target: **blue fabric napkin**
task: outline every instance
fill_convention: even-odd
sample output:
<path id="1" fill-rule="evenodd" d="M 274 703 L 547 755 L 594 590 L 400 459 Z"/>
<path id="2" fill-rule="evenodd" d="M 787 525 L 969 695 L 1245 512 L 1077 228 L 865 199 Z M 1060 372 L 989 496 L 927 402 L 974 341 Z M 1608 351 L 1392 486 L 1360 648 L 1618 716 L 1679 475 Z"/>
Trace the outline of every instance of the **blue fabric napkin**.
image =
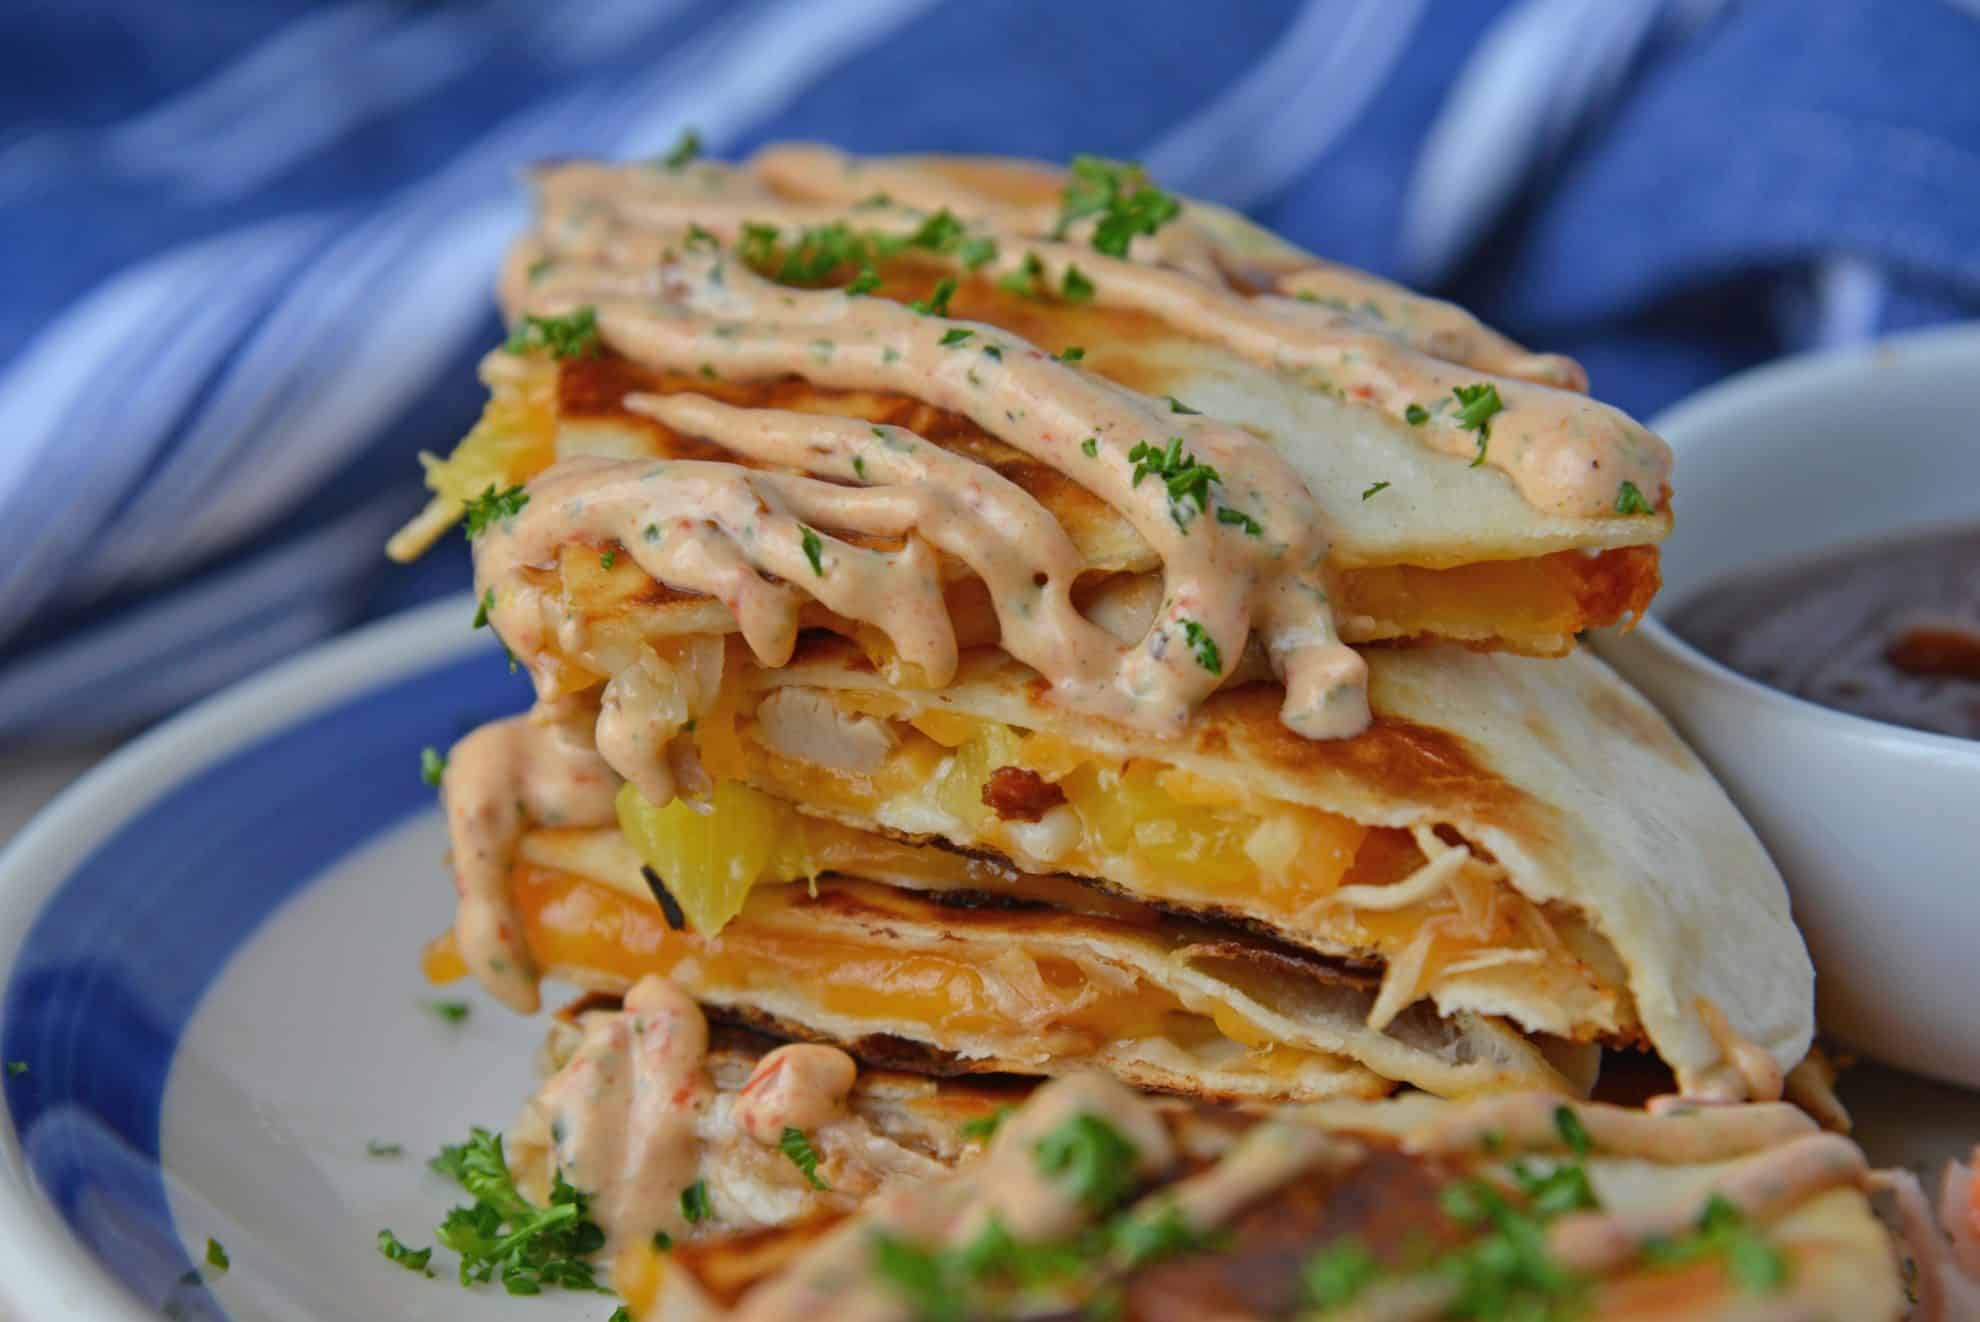
<path id="1" fill-rule="evenodd" d="M 873 152 L 929 149 L 1141 158 L 1168 187 L 1234 204 L 1316 251 L 1457 297 L 1519 337 L 1584 358 L 1600 394 L 1640 414 L 1777 353 L 1980 312 L 1980 10 L 1969 0 L 1332 0 L 1234 5 L 882 0 L 650 0 L 178 4 L 17 2 L 0 19 L 0 741 L 88 734 L 142 723 L 352 622 L 466 584 L 459 541 L 412 571 L 383 561 L 381 540 L 420 500 L 415 452 L 447 449 L 476 415 L 472 360 L 499 335 L 487 288 L 503 243 L 525 218 L 517 165 L 547 155 L 654 155 L 690 125 L 720 154 L 796 136 Z"/>

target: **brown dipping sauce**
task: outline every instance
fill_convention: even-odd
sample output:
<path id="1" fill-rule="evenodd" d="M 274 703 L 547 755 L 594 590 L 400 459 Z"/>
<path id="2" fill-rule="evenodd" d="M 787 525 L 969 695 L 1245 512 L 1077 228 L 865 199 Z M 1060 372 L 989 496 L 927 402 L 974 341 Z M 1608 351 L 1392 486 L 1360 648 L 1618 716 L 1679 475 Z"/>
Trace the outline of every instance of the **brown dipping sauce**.
<path id="1" fill-rule="evenodd" d="M 1862 545 L 1716 584 L 1694 594 L 1666 617 L 1666 623 L 1685 640 L 1731 668 L 1779 690 L 1850 714 L 1944 735 L 1980 740 L 1980 527 Z"/>

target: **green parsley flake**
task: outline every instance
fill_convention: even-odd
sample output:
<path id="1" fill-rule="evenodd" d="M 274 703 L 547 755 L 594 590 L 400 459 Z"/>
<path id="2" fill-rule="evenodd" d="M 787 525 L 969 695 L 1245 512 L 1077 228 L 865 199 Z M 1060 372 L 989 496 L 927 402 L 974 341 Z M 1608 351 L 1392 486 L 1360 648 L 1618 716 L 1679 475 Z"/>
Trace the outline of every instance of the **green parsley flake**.
<path id="1" fill-rule="evenodd" d="M 609 548 L 601 554 L 600 561 L 601 568 L 609 570 L 614 566 L 616 559 L 616 548 Z"/>
<path id="2" fill-rule="evenodd" d="M 1411 426 L 1419 426 L 1428 421 L 1431 415 L 1429 410 L 1418 404 L 1412 402 L 1404 410 L 1405 421 Z"/>
<path id="3" fill-rule="evenodd" d="M 12 1060 L 7 1062 L 6 1069 L 9 1076 L 16 1077 L 27 1075 L 30 1071 L 29 1063 L 24 1060 Z"/>
<path id="4" fill-rule="evenodd" d="M 1647 515 L 1654 514 L 1654 508 L 1632 481 L 1625 480 L 1620 485 L 1614 506 L 1615 513 L 1622 515 Z"/>
<path id="5" fill-rule="evenodd" d="M 1184 404 L 1171 394 L 1163 396 L 1168 402 L 1172 413 L 1188 415 L 1200 415 L 1200 411 Z"/>
<path id="6" fill-rule="evenodd" d="M 680 1210 L 685 1220 L 692 1224 L 697 1224 L 712 1217 L 714 1213 L 707 1184 L 705 1179 L 697 1179 L 680 1193 Z"/>
<path id="7" fill-rule="evenodd" d="M 1067 346 L 1054 356 L 1059 362 L 1071 364 L 1081 362 L 1086 354 L 1084 348 L 1079 346 Z"/>
<path id="8" fill-rule="evenodd" d="M 957 281 L 952 277 L 943 277 L 937 284 L 929 298 L 910 302 L 909 306 L 912 310 L 925 315 L 944 317 L 948 315 L 950 301 L 957 289 Z"/>
<path id="9" fill-rule="evenodd" d="M 720 249 L 720 242 L 717 236 L 697 223 L 690 222 L 685 247 L 692 251 L 701 250 L 715 251 Z"/>
<path id="10" fill-rule="evenodd" d="M 1556 1107 L 1553 1116 L 1555 1127 L 1563 1142 L 1576 1157 L 1586 1157 L 1592 1149 L 1592 1141 L 1581 1119 L 1571 1107 L 1561 1104 Z"/>
<path id="11" fill-rule="evenodd" d="M 489 588 L 484 593 L 478 604 L 477 610 L 472 621 L 472 627 L 476 629 L 486 627 L 495 604 L 495 596 L 493 588 Z"/>
<path id="12" fill-rule="evenodd" d="M 1082 273 L 1076 265 L 1069 264 L 1062 276 L 1060 293 L 1064 300 L 1070 302 L 1087 302 L 1095 296 L 1096 289 L 1091 280 Z"/>
<path id="13" fill-rule="evenodd" d="M 653 1233 L 651 1240 L 651 1245 L 656 1252 L 667 1252 L 671 1250 L 673 1243 L 671 1236 L 663 1230 L 658 1230 Z"/>
<path id="14" fill-rule="evenodd" d="M 816 532 L 807 526 L 801 525 L 801 547 L 816 576 L 823 576 L 821 553 L 822 549 L 822 542 Z"/>
<path id="15" fill-rule="evenodd" d="M 966 271 L 973 272 L 995 259 L 999 250 L 994 240 L 986 236 L 974 236 L 965 239 L 957 246 L 956 254 Z"/>
<path id="16" fill-rule="evenodd" d="M 418 1272 L 431 1279 L 433 1274 L 428 1265 L 433 1251 L 431 1247 L 414 1250 L 402 1243 L 390 1229 L 382 1229 L 378 1232 L 376 1241 L 379 1252 L 386 1258 L 408 1270 Z"/>
<path id="17" fill-rule="evenodd" d="M 206 1263 L 217 1271 L 224 1273 L 230 1269 L 231 1263 L 227 1251 L 216 1239 L 209 1237 L 206 1244 L 205 1257 Z"/>
<path id="18" fill-rule="evenodd" d="M 997 287 L 1011 293 L 1025 297 L 1035 297 L 1044 274 L 1043 262 L 1035 252 L 1027 252 L 1018 269 L 1007 273 L 996 280 Z"/>
<path id="19" fill-rule="evenodd" d="M 606 1322 L 633 1322 L 627 1305 L 619 1305 L 608 1318 Z"/>
<path id="20" fill-rule="evenodd" d="M 1002 350 L 1001 346 L 994 344 L 985 344 L 982 349 L 983 354 L 997 361 L 1002 361 Z"/>
<path id="21" fill-rule="evenodd" d="M 491 482 L 482 493 L 469 499 L 464 506 L 464 523 L 466 536 L 471 539 L 479 535 L 491 525 L 513 518 L 528 504 L 530 497 L 522 485 L 515 485 L 499 492 Z"/>
<path id="22" fill-rule="evenodd" d="M 1504 408 L 1495 385 L 1490 382 L 1453 387 L 1453 394 L 1459 406 L 1453 418 L 1460 429 L 1476 431 L 1478 436 L 1476 455 L 1471 464 L 1472 468 L 1481 466 L 1485 460 L 1490 434 L 1490 420 Z"/>
<path id="23" fill-rule="evenodd" d="M 1060 214 L 1053 238 L 1062 238 L 1073 223 L 1090 216 L 1100 217 L 1090 240 L 1096 250 L 1114 257 L 1127 257 L 1133 237 L 1152 234 L 1180 214 L 1181 206 L 1175 198 L 1152 185 L 1140 164 L 1084 155 L 1075 157 L 1061 199 Z"/>
<path id="24" fill-rule="evenodd" d="M 994 1136 L 1004 1121 L 1015 1109 L 1010 1106 L 1001 1106 L 988 1115 L 975 1118 L 962 1125 L 959 1132 L 963 1139 L 986 1142 Z"/>
<path id="25" fill-rule="evenodd" d="M 451 1025 L 459 1025 L 470 1017 L 472 1008 L 468 1003 L 460 1001 L 428 1001 L 427 1008 L 436 1016 Z"/>
<path id="26" fill-rule="evenodd" d="M 1390 487 L 1391 483 L 1387 481 L 1378 481 L 1365 488 L 1360 498 L 1365 501 L 1374 495 Z"/>
<path id="27" fill-rule="evenodd" d="M 1068 1193 L 1099 1214 L 1109 1211 L 1131 1192 L 1136 1181 L 1137 1148 L 1108 1121 L 1092 1112 L 1079 1112 L 1040 1139 L 1033 1150 L 1039 1172 L 1056 1180 Z"/>
<path id="28" fill-rule="evenodd" d="M 947 252 L 958 248 L 964 237 L 965 230 L 961 222 L 944 206 L 929 217 L 907 240 L 907 244 L 936 252 Z"/>
<path id="29" fill-rule="evenodd" d="M 430 745 L 422 749 L 420 757 L 420 768 L 421 778 L 427 786 L 437 788 L 442 782 L 446 765 L 446 758 Z"/>
<path id="30" fill-rule="evenodd" d="M 1221 654 L 1215 639 L 1195 620 L 1183 619 L 1182 624 L 1186 641 L 1193 651 L 1199 664 L 1206 670 L 1214 675 L 1222 673 Z"/>
<path id="31" fill-rule="evenodd" d="M 1137 1215 L 1133 1210 L 1124 1212 L 1107 1226 L 1106 1235 L 1115 1257 L 1122 1266 L 1131 1269 L 1209 1247 L 1221 1237 L 1202 1233 L 1194 1228 L 1176 1204 L 1166 1203 L 1158 1213 Z"/>
<path id="32" fill-rule="evenodd" d="M 874 268 L 869 264 L 862 265 L 854 279 L 845 287 L 844 292 L 852 296 L 866 295 L 880 287 L 881 280 Z"/>
<path id="33" fill-rule="evenodd" d="M 961 343 L 967 340 L 974 334 L 973 330 L 965 328 L 952 328 L 944 333 L 938 342 L 940 347 L 950 347 Z"/>
<path id="34" fill-rule="evenodd" d="M 675 144 L 661 159 L 661 164 L 670 171 L 678 171 L 699 157 L 702 149 L 702 141 L 697 131 L 692 128 L 683 130 Z"/>
<path id="35" fill-rule="evenodd" d="M 1172 437 L 1167 449 L 1160 449 L 1145 442 L 1139 442 L 1129 451 L 1128 460 L 1136 467 L 1130 486 L 1138 486 L 1143 479 L 1151 475 L 1159 477 L 1167 488 L 1171 503 L 1171 513 L 1180 528 L 1186 526 L 1188 501 L 1194 501 L 1198 514 L 1208 510 L 1210 484 L 1222 480 L 1215 467 L 1202 464 L 1192 455 L 1182 450 L 1182 437 Z"/>
<path id="36" fill-rule="evenodd" d="M 1098 454 L 1097 438 L 1089 437 L 1082 441 L 1080 447 L 1083 453 L 1090 458 L 1096 458 Z"/>
<path id="37" fill-rule="evenodd" d="M 1306 1260 L 1301 1269 L 1302 1291 L 1306 1304 L 1320 1310 L 1347 1306 L 1378 1279 L 1381 1273 L 1380 1266 L 1359 1241 L 1345 1236 Z"/>
<path id="38" fill-rule="evenodd" d="M 1262 536 L 1262 525 L 1249 515 L 1228 507 L 1220 507 L 1217 513 L 1218 523 L 1240 526 L 1247 536 L 1257 538 Z"/>
<path id="39" fill-rule="evenodd" d="M 831 1186 L 818 1175 L 817 1170 L 820 1158 L 805 1133 L 796 1127 L 787 1126 L 783 1129 L 779 1142 L 779 1149 L 800 1171 L 813 1189 L 829 1190 Z"/>
<path id="40" fill-rule="evenodd" d="M 563 316 L 543 317 L 527 315 L 504 343 L 503 349 L 512 354 L 525 354 L 536 349 L 547 349 L 555 359 L 595 357 L 600 349 L 595 308 L 591 305 L 584 305 Z"/>

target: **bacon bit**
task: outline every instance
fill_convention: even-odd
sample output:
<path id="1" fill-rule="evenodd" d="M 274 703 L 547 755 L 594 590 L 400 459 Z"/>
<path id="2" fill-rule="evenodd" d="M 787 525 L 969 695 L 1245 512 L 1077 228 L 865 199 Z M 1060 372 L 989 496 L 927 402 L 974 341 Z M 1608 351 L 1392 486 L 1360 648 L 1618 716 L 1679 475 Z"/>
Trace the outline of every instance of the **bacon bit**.
<path id="1" fill-rule="evenodd" d="M 1013 766 L 1003 766 L 992 772 L 982 790 L 981 801 L 1003 821 L 1037 822 L 1050 810 L 1066 801 L 1062 790 L 1033 771 Z"/>

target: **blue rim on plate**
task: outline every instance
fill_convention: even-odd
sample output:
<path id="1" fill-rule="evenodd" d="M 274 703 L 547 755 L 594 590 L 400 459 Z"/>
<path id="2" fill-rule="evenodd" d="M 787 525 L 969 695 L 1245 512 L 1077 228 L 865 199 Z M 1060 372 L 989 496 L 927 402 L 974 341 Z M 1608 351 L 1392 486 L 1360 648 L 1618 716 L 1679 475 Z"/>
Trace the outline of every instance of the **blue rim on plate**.
<path id="1" fill-rule="evenodd" d="M 0 1134 L 0 1236 L 32 1261 L 33 1278 L 0 1285 L 25 1315 L 148 1316 L 168 1305 L 177 1316 L 220 1317 L 218 1307 L 190 1281 L 158 1161 L 161 1110 L 173 1057 L 188 1020 L 224 966 L 270 914 L 348 851 L 433 802 L 417 771 L 422 746 L 446 747 L 475 724 L 525 705 L 528 691 L 465 625 L 473 603 L 450 600 L 369 628 L 199 705 L 140 739 L 67 791 L 0 857 L 0 950 L 6 953 L 7 984 L 0 1014 L 6 1124 Z"/>

